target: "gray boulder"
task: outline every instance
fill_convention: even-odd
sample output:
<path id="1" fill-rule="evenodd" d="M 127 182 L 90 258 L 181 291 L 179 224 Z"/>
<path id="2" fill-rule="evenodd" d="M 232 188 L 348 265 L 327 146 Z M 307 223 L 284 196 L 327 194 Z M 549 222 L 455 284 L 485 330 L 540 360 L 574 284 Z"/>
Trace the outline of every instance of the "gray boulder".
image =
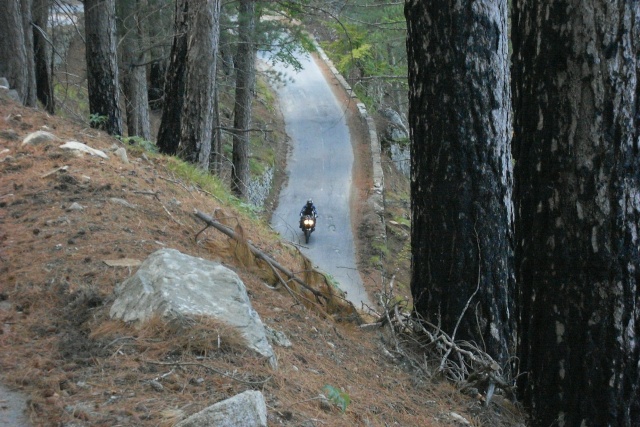
<path id="1" fill-rule="evenodd" d="M 267 427 L 267 410 L 263 395 L 258 391 L 249 390 L 230 398 L 215 404 L 201 411 L 178 423 L 175 427 Z"/>
<path id="2" fill-rule="evenodd" d="M 37 145 L 49 142 L 55 142 L 59 141 L 59 138 L 53 134 L 49 132 L 43 131 L 36 131 L 26 136 L 23 140 L 22 145 Z"/>
<path id="3" fill-rule="evenodd" d="M 97 156 L 106 159 L 110 158 L 102 151 L 94 148 L 82 143 L 75 141 L 69 141 L 64 144 L 60 146 L 60 148 L 77 152 L 83 153 L 87 153 L 93 156 Z"/>
<path id="4" fill-rule="evenodd" d="M 252 307 L 244 284 L 236 273 L 219 263 L 190 256 L 173 249 L 162 249 L 151 254 L 142 264 L 136 274 L 116 286 L 115 292 L 116 298 L 110 310 L 110 316 L 128 322 L 142 322 L 154 316 L 167 317 L 202 315 L 209 316 L 236 328 L 246 340 L 248 348 L 267 358 L 274 369 L 278 366 L 271 346 L 267 340 L 263 323 L 257 313 Z"/>

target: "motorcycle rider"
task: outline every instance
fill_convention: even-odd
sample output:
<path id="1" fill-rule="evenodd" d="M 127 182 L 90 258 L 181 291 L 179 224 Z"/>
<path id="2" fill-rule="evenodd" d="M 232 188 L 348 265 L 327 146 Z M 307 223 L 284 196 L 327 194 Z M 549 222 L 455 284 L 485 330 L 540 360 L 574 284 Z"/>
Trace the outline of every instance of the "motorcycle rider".
<path id="1" fill-rule="evenodd" d="M 311 230 L 312 231 L 316 230 L 315 229 L 315 223 L 317 223 L 317 216 L 318 216 L 316 208 L 313 203 L 313 201 L 310 197 L 302 208 L 300 212 L 300 228 L 303 228 L 303 218 L 305 215 L 309 215 L 313 216 L 315 221 L 314 226 Z"/>

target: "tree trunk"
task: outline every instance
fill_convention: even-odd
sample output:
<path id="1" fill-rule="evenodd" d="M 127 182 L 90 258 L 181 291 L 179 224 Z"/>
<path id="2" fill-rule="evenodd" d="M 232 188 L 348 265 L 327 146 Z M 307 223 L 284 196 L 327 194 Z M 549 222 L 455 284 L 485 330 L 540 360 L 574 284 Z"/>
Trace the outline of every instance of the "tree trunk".
<path id="1" fill-rule="evenodd" d="M 171 58 L 167 72 L 164 89 L 164 98 L 161 121 L 157 139 L 157 145 L 162 153 L 173 155 L 177 153 L 180 141 L 181 117 L 184 100 L 185 77 L 187 48 L 187 21 L 189 4 L 187 0 L 176 0 L 176 6 L 174 28 L 175 33 L 171 53 Z"/>
<path id="2" fill-rule="evenodd" d="M 181 126 L 179 154 L 183 159 L 197 165 L 204 170 L 208 170 L 210 158 L 213 118 L 212 103 L 216 70 L 216 61 L 219 38 L 220 0 L 200 0 L 191 2 L 191 6 L 188 11 L 188 36 L 185 75 L 185 93 L 181 116 Z"/>
<path id="3" fill-rule="evenodd" d="M 88 88 L 90 114 L 92 115 L 92 126 L 100 128 L 111 134 L 122 135 L 122 117 L 120 105 L 119 81 L 117 63 L 116 40 L 115 0 L 85 0 L 84 6 L 85 16 L 86 52 Z"/>
<path id="4" fill-rule="evenodd" d="M 249 157 L 250 135 L 248 131 L 251 119 L 251 106 L 255 83 L 255 51 L 253 47 L 255 34 L 255 0 L 240 0 L 239 11 L 238 48 L 236 58 L 236 87 L 234 113 L 233 154 L 232 190 L 239 198 L 246 198 L 250 176 L 249 169 Z"/>
<path id="5" fill-rule="evenodd" d="M 405 3 L 405 13 L 408 23 L 407 45 L 409 69 L 409 118 L 411 138 L 412 279 L 411 288 L 416 312 L 458 339 L 473 341 L 504 366 L 515 351 L 514 285 L 512 242 L 512 165 L 510 155 L 511 121 L 507 32 L 507 0 L 443 2 L 413 1 Z"/>
<path id="6" fill-rule="evenodd" d="M 48 113 L 54 114 L 55 110 L 55 104 L 51 68 L 50 53 L 53 48 L 47 44 L 47 28 L 50 6 L 50 0 L 34 0 L 32 12 L 33 18 L 34 61 L 35 65 L 36 92 L 38 100 L 42 103 Z"/>
<path id="7" fill-rule="evenodd" d="M 140 15 L 145 2 L 137 0 L 130 0 L 120 2 L 120 10 L 122 14 L 121 23 L 122 45 L 122 53 L 124 72 L 123 80 L 126 100 L 125 105 L 127 116 L 127 135 L 132 136 L 139 136 L 146 140 L 151 140 L 149 113 L 148 91 L 146 71 L 146 52 L 143 48 L 143 40 L 145 36 L 142 19 Z"/>
<path id="8" fill-rule="evenodd" d="M 640 88 L 638 82 L 640 34 L 640 15 L 637 1 L 567 0 L 533 2 L 518 0 L 514 2 L 513 44 L 515 125 L 514 133 L 517 254 L 516 264 L 521 296 L 521 370 L 526 373 L 520 384 L 534 426 L 640 426 L 640 296 L 638 292 L 640 265 L 638 230 L 640 215 L 640 118 L 638 111 Z"/>
<path id="9" fill-rule="evenodd" d="M 213 106 L 214 120 L 214 129 L 212 135 L 212 142 L 211 161 L 210 168 L 211 172 L 220 177 L 222 176 L 224 155 L 223 150 L 223 138 L 221 128 L 221 122 L 219 104 L 219 88 L 217 84 L 214 88 Z"/>
<path id="10" fill-rule="evenodd" d="M 33 56 L 33 38 L 31 26 L 31 0 L 2 0 L 0 4 L 0 77 L 6 77 L 12 89 L 16 90 L 23 105 L 30 106 L 36 106 L 36 95 L 35 74 Z"/>

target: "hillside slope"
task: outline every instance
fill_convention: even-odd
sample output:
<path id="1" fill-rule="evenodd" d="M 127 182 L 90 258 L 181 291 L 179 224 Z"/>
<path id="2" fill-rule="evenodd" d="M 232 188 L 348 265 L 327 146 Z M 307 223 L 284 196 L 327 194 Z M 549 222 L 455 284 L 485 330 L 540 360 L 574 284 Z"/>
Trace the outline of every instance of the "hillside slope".
<path id="1" fill-rule="evenodd" d="M 386 337 L 382 329 L 362 330 L 347 306 L 337 297 L 326 303 L 310 303 L 311 297 L 300 290 L 277 285 L 269 269 L 240 253 L 241 246 L 212 228 L 200 232 L 205 226 L 193 215 L 194 208 L 211 215 L 245 235 L 254 245 L 294 272 L 303 272 L 309 267 L 294 247 L 280 241 L 261 219 L 234 207 L 227 197 L 186 179 L 183 166 L 174 159 L 145 152 L 138 147 L 126 146 L 108 135 L 0 98 L 0 364 L 1 383 L 28 396 L 28 418 L 37 426 L 169 426 L 213 403 L 248 389 L 262 390 L 267 401 L 270 425 L 301 426 L 430 426 L 461 425 L 455 413 L 480 426 L 488 416 L 477 400 L 465 397 L 447 383 L 435 384 L 416 377 L 385 349 Z M 176 326 L 153 322 L 138 330 L 107 318 L 114 286 L 134 273 L 136 263 L 160 248 L 175 248 L 187 254 L 220 261 L 238 273 L 247 286 L 253 306 L 267 326 L 284 333 L 292 343 L 291 347 L 274 347 L 280 363 L 277 372 L 235 344 L 233 334 L 220 325 L 204 322 Z M 73 139 L 108 153 L 109 159 L 63 151 L 58 146 Z M 22 145 L 23 137 L 42 128 L 56 135 L 61 141 L 32 146 Z M 327 385 L 342 392 L 341 398 L 329 402 L 319 397 Z M 115 147 L 127 149 L 128 164 L 113 153 Z M 318 290 L 328 295 L 332 292 L 318 281 Z M 339 406 L 349 400 L 344 414 Z"/>

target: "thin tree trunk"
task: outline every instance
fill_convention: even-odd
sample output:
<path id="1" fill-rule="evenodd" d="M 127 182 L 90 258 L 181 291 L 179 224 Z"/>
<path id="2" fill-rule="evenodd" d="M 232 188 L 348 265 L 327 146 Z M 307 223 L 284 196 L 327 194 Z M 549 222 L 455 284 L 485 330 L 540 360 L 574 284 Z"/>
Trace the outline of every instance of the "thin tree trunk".
<path id="1" fill-rule="evenodd" d="M 411 288 L 416 312 L 458 339 L 473 341 L 505 367 L 515 350 L 514 281 L 512 246 L 512 165 L 510 155 L 511 120 L 507 31 L 507 0 L 477 2 L 466 0 L 455 2 L 430 2 L 413 0 L 405 4 L 408 32 L 407 44 L 409 69 L 409 119 L 411 136 L 412 270 Z"/>
<path id="2" fill-rule="evenodd" d="M 640 16 L 638 3 L 626 1 L 570 0 L 531 2 L 519 0 L 514 2 L 513 42 L 515 126 L 514 142 L 516 187 L 517 276 L 521 290 L 520 315 L 522 338 L 519 355 L 522 363 L 520 389 L 531 414 L 532 426 L 639 426 L 640 422 L 640 297 L 638 290 L 640 263 L 638 229 L 640 222 L 640 131 L 638 71 L 640 67 Z"/>
<path id="3" fill-rule="evenodd" d="M 123 40 L 121 44 L 125 72 L 123 77 L 126 100 L 125 105 L 127 116 L 127 135 L 132 136 L 139 136 L 146 140 L 151 140 L 149 113 L 148 91 L 146 71 L 146 52 L 142 47 L 145 32 L 140 14 L 145 2 L 136 0 L 129 0 L 121 3 L 122 19 L 122 27 L 121 32 Z"/>
<path id="4" fill-rule="evenodd" d="M 219 89 L 217 85 L 214 88 L 213 108 L 214 112 L 214 129 L 212 135 L 211 169 L 211 171 L 218 176 L 222 175 L 224 155 L 223 150 L 223 146 L 220 115 L 219 104 L 219 94 L 218 96 Z"/>
<path id="5" fill-rule="evenodd" d="M 119 75 L 117 64 L 115 8 L 115 0 L 85 0 L 84 6 L 85 14 L 86 56 L 90 113 L 94 116 L 93 125 L 106 131 L 111 134 L 122 135 L 122 115 L 120 106 Z"/>
<path id="6" fill-rule="evenodd" d="M 255 51 L 253 47 L 255 32 L 255 0 L 240 0 L 239 23 L 239 41 L 236 59 L 236 91 L 234 115 L 233 154 L 232 191 L 240 198 L 246 198 L 250 176 L 249 169 L 249 157 L 250 135 L 248 131 L 251 119 L 251 106 L 255 82 Z"/>

